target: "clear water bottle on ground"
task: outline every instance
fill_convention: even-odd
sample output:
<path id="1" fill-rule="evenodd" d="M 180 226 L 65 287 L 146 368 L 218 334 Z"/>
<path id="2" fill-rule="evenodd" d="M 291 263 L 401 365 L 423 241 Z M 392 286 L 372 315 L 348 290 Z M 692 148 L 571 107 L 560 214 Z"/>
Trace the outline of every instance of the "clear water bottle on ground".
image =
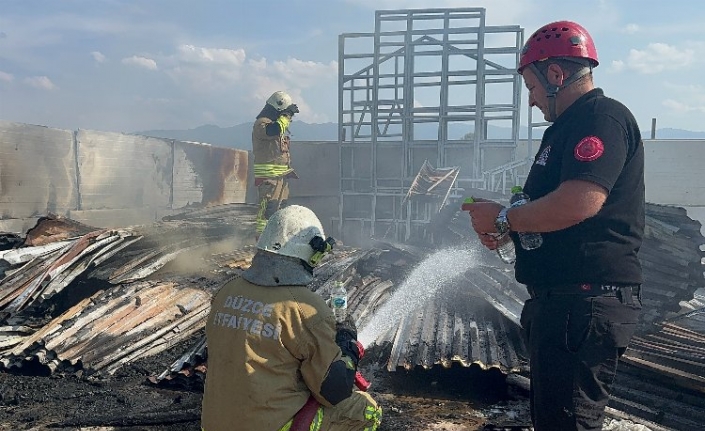
<path id="1" fill-rule="evenodd" d="M 540 233 L 524 232 L 518 232 L 518 234 L 522 248 L 526 250 L 532 250 L 538 248 L 542 245 L 543 241 L 542 235 Z M 529 196 L 523 192 L 522 186 L 514 186 L 511 190 L 512 196 L 510 200 L 510 207 L 517 207 L 528 203 L 530 200 Z"/>
<path id="2" fill-rule="evenodd" d="M 333 313 L 337 322 L 342 322 L 346 319 L 347 315 L 347 305 L 348 299 L 347 292 L 342 282 L 336 282 L 330 294 L 330 305 L 333 311 Z"/>

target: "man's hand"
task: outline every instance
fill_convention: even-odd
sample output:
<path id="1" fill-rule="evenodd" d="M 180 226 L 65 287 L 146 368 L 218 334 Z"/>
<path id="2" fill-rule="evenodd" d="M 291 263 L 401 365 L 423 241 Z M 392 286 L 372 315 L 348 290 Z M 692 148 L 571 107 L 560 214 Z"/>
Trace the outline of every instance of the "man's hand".
<path id="1" fill-rule="evenodd" d="M 295 114 L 300 112 L 298 106 L 295 104 L 291 104 L 282 111 L 282 114 L 287 115 L 291 118 L 295 115 Z"/>
<path id="2" fill-rule="evenodd" d="M 500 211 L 504 207 L 500 204 L 493 201 L 475 198 L 475 203 L 465 204 L 466 208 L 470 215 L 473 228 L 477 234 L 482 244 L 490 250 L 494 250 L 497 246 L 497 240 L 492 234 L 497 232 L 495 225 L 495 221 Z"/>

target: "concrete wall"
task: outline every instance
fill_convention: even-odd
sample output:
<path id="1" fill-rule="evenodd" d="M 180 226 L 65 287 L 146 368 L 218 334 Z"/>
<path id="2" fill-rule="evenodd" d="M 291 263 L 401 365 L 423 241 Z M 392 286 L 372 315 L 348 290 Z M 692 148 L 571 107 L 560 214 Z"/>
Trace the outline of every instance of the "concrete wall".
<path id="1" fill-rule="evenodd" d="M 705 144 L 705 140 L 656 140 L 644 140 L 645 154 L 645 169 L 646 197 L 648 202 L 667 205 L 688 206 L 705 206 Z M 517 158 L 529 157 L 527 141 L 522 140 L 517 148 Z M 540 141 L 534 141 L 532 145 L 533 157 L 539 148 Z"/>
<path id="2" fill-rule="evenodd" d="M 246 151 L 214 147 L 210 145 L 118 133 L 84 130 L 70 131 L 25 124 L 0 121 L 0 231 L 23 233 L 35 223 L 36 219 L 50 212 L 99 227 L 116 227 L 150 222 L 190 205 L 204 206 L 230 203 L 245 202 L 247 185 L 248 155 Z"/>
<path id="3" fill-rule="evenodd" d="M 657 203 L 684 206 L 705 206 L 705 140 L 680 140 L 676 141 L 654 140 L 645 141 L 645 164 L 647 200 Z"/>
<path id="4" fill-rule="evenodd" d="M 322 223 L 326 232 L 333 233 L 334 225 L 331 220 L 338 217 L 338 208 L 340 184 L 339 149 L 337 142 L 294 142 L 291 147 L 292 157 L 292 166 L 300 178 L 290 181 L 290 202 L 310 207 L 318 216 Z M 337 222 L 334 227 L 337 229 Z"/>
<path id="5" fill-rule="evenodd" d="M 292 166 L 300 178 L 290 180 L 290 194 L 289 203 L 306 206 L 313 210 L 319 218 L 327 234 L 333 235 L 338 224 L 332 221 L 338 217 L 338 208 L 340 184 L 339 149 L 337 142 L 307 142 L 293 141 L 290 148 L 292 159 Z M 249 157 L 250 165 L 248 178 L 247 203 L 257 203 L 257 191 L 253 185 L 252 166 L 253 157 Z"/>
<path id="6" fill-rule="evenodd" d="M 210 145 L 115 133 L 80 130 L 76 132 L 0 121 L 0 231 L 23 232 L 34 223 L 26 220 L 52 212 L 99 226 L 113 227 L 156 220 L 166 214 L 190 205 L 205 205 L 236 202 L 256 202 L 256 194 L 251 181 L 251 159 L 245 151 L 214 147 Z M 654 203 L 683 206 L 698 217 L 705 217 L 705 186 L 703 165 L 705 161 L 705 140 L 646 140 L 645 144 L 647 201 Z M 294 142 L 291 147 L 292 164 L 301 179 L 291 181 L 290 202 L 307 206 L 316 212 L 328 232 L 336 233 L 340 183 L 339 148 L 337 142 Z M 493 164 L 502 164 L 509 160 L 506 149 L 491 154 Z M 528 157 L 527 141 L 522 141 L 516 151 L 518 159 Z M 464 165 L 472 162 L 459 160 L 453 165 Z M 532 144 L 533 153 L 538 149 L 538 141 Z M 399 160 L 393 159 L 384 163 L 396 164 Z M 693 217 L 705 224 L 705 219 Z"/>
<path id="7" fill-rule="evenodd" d="M 15 219 L 48 212 L 63 213 L 78 207 L 78 188 L 76 168 L 74 132 L 12 123 L 0 123 L 0 219 Z"/>
<path id="8" fill-rule="evenodd" d="M 647 202 L 686 207 L 691 217 L 705 224 L 705 140 L 645 140 L 645 173 Z M 338 194 L 340 179 L 338 168 L 340 163 L 337 142 L 294 142 L 292 146 L 292 163 L 302 179 L 292 181 L 291 202 L 310 206 L 319 216 L 327 229 L 333 226 L 331 219 L 337 218 Z M 499 165 L 509 161 L 508 155 L 502 154 L 505 150 L 501 149 L 491 153 L 492 163 Z M 516 152 L 518 158 L 526 158 L 528 154 L 528 146 L 525 140 L 520 142 Z M 539 142 L 534 141 L 531 148 L 534 153 L 538 150 Z M 496 158 L 501 156 L 508 157 L 502 160 Z M 390 164 L 396 161 L 390 160 Z"/>

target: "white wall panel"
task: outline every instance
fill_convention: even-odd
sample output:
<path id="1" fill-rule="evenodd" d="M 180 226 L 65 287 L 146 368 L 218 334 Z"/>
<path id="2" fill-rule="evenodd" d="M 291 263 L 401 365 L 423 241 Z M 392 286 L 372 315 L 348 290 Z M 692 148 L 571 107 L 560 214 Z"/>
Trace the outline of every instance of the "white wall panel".
<path id="1" fill-rule="evenodd" d="M 9 219 L 45 215 L 48 211 L 64 216 L 68 210 L 75 207 L 77 199 L 76 170 L 74 158 L 74 132 L 70 131 L 25 124 L 0 121 L 0 218 Z"/>
<path id="2" fill-rule="evenodd" d="M 173 161 L 171 140 L 165 139 L 98 131 L 79 130 L 77 134 L 78 156 L 78 163 L 80 175 L 80 210 L 101 209 L 119 209 L 141 207 L 165 208 L 171 206 L 172 159 Z"/>
<path id="3" fill-rule="evenodd" d="M 663 204 L 683 206 L 705 206 L 705 141 L 699 140 L 650 140 L 645 142 L 645 165 L 646 197 L 648 202 Z"/>
<path id="4" fill-rule="evenodd" d="M 227 148 L 220 148 L 205 144 L 175 141 L 174 146 L 173 185 L 173 207 L 178 208 L 193 204 L 212 205 L 231 203 L 242 203 L 246 202 L 248 162 L 248 155 L 246 151 Z"/>
<path id="5" fill-rule="evenodd" d="M 645 168 L 646 200 L 651 203 L 682 206 L 705 206 L 705 144 L 705 140 L 665 140 L 658 139 L 644 141 L 645 153 Z M 528 151 L 527 140 L 522 140 L 517 148 L 517 158 L 527 158 Z M 541 141 L 533 141 L 531 159 L 538 150 Z"/>

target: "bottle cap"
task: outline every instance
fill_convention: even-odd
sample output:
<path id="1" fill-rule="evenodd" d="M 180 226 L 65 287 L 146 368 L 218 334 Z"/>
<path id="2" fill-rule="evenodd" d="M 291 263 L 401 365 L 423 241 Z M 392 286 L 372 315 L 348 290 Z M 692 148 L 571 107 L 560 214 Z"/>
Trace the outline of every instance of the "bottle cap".
<path id="1" fill-rule="evenodd" d="M 516 185 L 511 188 L 511 192 L 512 194 L 521 193 L 523 190 L 522 186 L 520 186 Z"/>
<path id="2" fill-rule="evenodd" d="M 475 201 L 473 197 L 469 197 L 465 198 L 462 205 L 461 206 L 461 210 L 466 211 L 470 210 L 469 209 L 468 205 L 475 203 Z"/>

